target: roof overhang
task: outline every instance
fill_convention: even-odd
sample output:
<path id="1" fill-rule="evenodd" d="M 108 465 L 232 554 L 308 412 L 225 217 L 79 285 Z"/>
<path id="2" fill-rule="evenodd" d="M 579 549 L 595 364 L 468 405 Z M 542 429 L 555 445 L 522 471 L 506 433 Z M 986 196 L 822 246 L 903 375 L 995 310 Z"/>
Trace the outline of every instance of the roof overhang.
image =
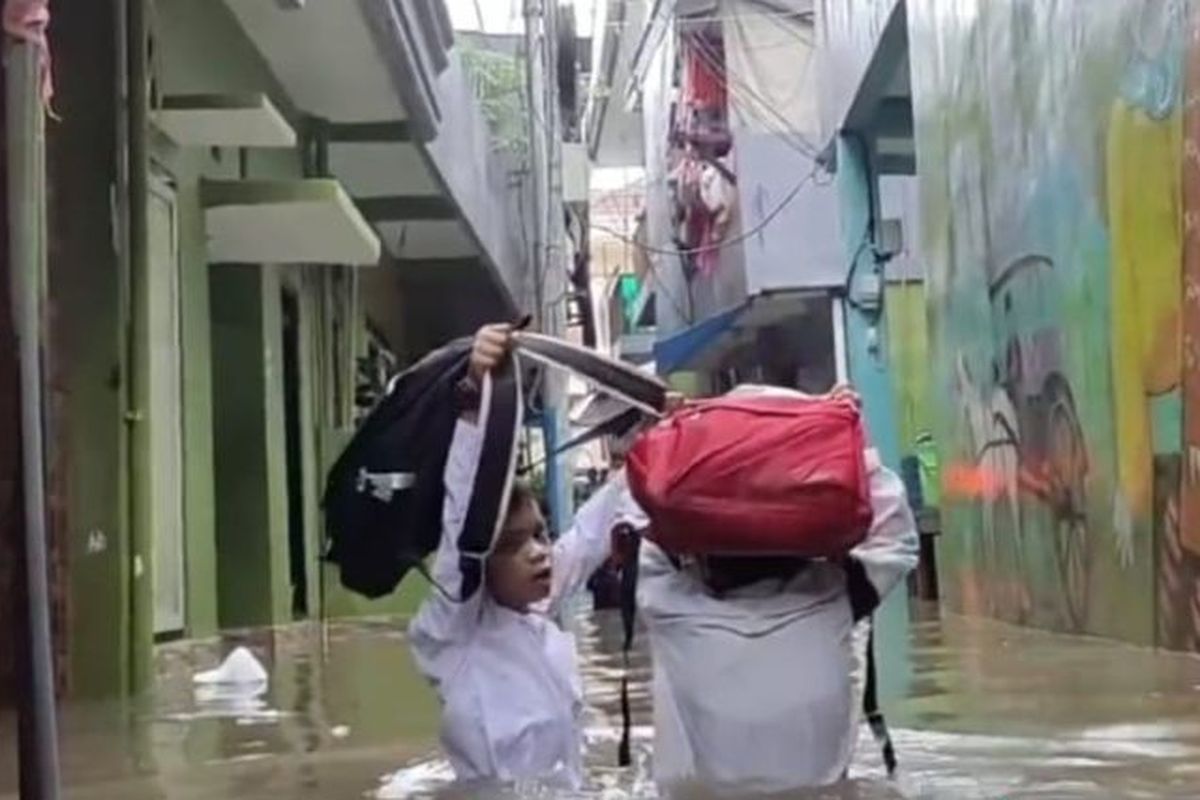
<path id="1" fill-rule="evenodd" d="M 198 147 L 292 148 L 297 145 L 297 134 L 284 116 L 264 93 L 242 94 L 167 95 L 153 112 L 153 120 L 156 126 L 180 147 Z"/>
<path id="2" fill-rule="evenodd" d="M 295 106 L 317 123 L 318 138 L 327 142 L 328 174 L 341 180 L 395 259 L 470 259 L 473 267 L 467 283 L 490 282 L 507 310 L 524 291 L 524 256 L 507 166 L 490 148 L 487 125 L 456 51 L 444 0 L 347 0 L 281 4 L 272 0 L 224 0 Z"/>
<path id="3" fill-rule="evenodd" d="M 380 239 L 336 180 L 313 179 L 296 181 L 207 181 L 202 184 L 202 200 L 206 214 L 209 262 L 216 263 L 288 264 L 307 263 L 373 266 L 379 262 L 381 251 Z"/>
<path id="4" fill-rule="evenodd" d="M 826 42 L 823 46 L 822 58 L 825 71 L 839 76 L 827 84 L 825 132 L 828 138 L 819 160 L 827 169 L 836 170 L 836 141 L 840 131 L 851 130 L 861 135 L 871 150 L 872 162 L 878 174 L 916 174 L 906 1 L 900 0 L 878 0 L 872 4 L 875 11 L 857 10 L 841 24 L 867 26 L 874 13 L 879 29 L 868 52 L 852 53 L 864 36 L 854 37 L 841 30 L 844 41 Z M 853 62 L 855 54 L 862 62 Z"/>
<path id="5" fill-rule="evenodd" d="M 812 289 L 790 291 L 764 293 L 752 296 L 740 305 L 710 317 L 657 342 L 654 347 L 654 356 L 659 372 L 664 375 L 685 371 L 703 371 L 713 368 L 726 356 L 741 346 L 753 340 L 759 330 L 769 327 L 789 318 L 809 313 L 812 303 L 827 301 L 828 291 Z"/>

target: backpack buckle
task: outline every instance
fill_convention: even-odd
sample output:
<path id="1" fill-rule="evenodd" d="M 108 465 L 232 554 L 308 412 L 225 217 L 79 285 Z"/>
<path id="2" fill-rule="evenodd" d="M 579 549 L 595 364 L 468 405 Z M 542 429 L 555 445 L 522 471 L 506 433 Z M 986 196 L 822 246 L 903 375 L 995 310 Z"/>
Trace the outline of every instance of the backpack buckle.
<path id="1" fill-rule="evenodd" d="M 363 494 L 370 488 L 372 496 L 385 503 L 390 502 L 396 492 L 408 490 L 415 485 L 416 475 L 411 472 L 370 473 L 364 468 L 360 468 L 356 483 L 356 491 Z"/>

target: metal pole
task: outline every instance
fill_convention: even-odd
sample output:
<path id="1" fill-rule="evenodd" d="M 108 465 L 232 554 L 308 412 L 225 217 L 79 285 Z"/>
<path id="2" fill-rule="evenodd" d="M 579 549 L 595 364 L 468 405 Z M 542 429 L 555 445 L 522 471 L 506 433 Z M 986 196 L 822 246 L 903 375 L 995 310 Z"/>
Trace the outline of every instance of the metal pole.
<path id="1" fill-rule="evenodd" d="M 542 53 L 538 38 L 540 23 L 539 0 L 525 0 L 524 13 L 524 33 L 526 98 L 527 104 L 526 114 L 529 134 L 528 173 L 531 181 L 532 195 L 531 219 L 533 232 L 530 259 L 532 300 L 539 329 L 544 327 L 544 291 L 543 282 L 546 270 L 545 246 L 546 192 L 544 186 L 546 164 L 544 140 L 545 128 L 539 122 L 539 113 L 544 95 L 538 91 L 542 60 Z"/>
<path id="2" fill-rule="evenodd" d="M 44 111 L 40 90 L 40 54 L 35 46 L 9 39 L 6 48 L 6 72 L 8 191 L 10 242 L 10 272 L 13 315 L 20 364 L 23 477 L 25 521 L 24 540 L 28 622 L 27 665 L 30 696 L 24 708 L 28 710 L 30 725 L 21 727 L 33 738 L 21 751 L 29 755 L 31 763 L 22 763 L 22 785 L 32 791 L 32 800 L 57 800 L 60 794 L 53 654 L 52 648 L 48 573 L 42 380 L 42 301 L 46 259 L 45 232 L 45 168 Z"/>

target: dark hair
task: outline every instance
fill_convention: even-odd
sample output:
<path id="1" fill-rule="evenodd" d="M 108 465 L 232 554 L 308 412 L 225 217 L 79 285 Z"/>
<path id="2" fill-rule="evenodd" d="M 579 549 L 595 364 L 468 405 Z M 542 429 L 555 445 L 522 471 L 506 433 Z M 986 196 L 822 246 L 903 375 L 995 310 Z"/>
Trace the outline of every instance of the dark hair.
<path id="1" fill-rule="evenodd" d="M 519 511 L 520 509 L 528 504 L 536 504 L 539 502 L 537 497 L 531 486 L 525 481 L 519 480 L 514 482 L 511 492 L 506 513 L 506 521 Z"/>

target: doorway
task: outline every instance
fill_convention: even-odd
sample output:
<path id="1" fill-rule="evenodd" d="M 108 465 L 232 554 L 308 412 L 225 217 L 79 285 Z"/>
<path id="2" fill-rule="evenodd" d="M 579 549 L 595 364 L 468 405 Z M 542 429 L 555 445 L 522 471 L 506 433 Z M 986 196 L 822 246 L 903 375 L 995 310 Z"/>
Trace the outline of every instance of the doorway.
<path id="1" fill-rule="evenodd" d="M 309 614 L 305 514 L 305 505 L 301 410 L 300 359 L 300 309 L 296 292 L 284 287 L 281 297 L 283 348 L 283 379 L 286 452 L 289 566 L 292 616 L 297 619 L 306 618 Z"/>
<path id="2" fill-rule="evenodd" d="M 151 181 L 148 203 L 149 266 L 146 285 L 148 352 L 148 417 L 150 469 L 144 479 L 149 482 L 150 511 L 150 530 L 153 543 L 154 631 L 157 637 L 181 634 L 185 627 L 185 566 L 183 488 L 183 413 L 180 314 L 179 257 L 175 191 L 166 179 L 156 178 Z"/>

